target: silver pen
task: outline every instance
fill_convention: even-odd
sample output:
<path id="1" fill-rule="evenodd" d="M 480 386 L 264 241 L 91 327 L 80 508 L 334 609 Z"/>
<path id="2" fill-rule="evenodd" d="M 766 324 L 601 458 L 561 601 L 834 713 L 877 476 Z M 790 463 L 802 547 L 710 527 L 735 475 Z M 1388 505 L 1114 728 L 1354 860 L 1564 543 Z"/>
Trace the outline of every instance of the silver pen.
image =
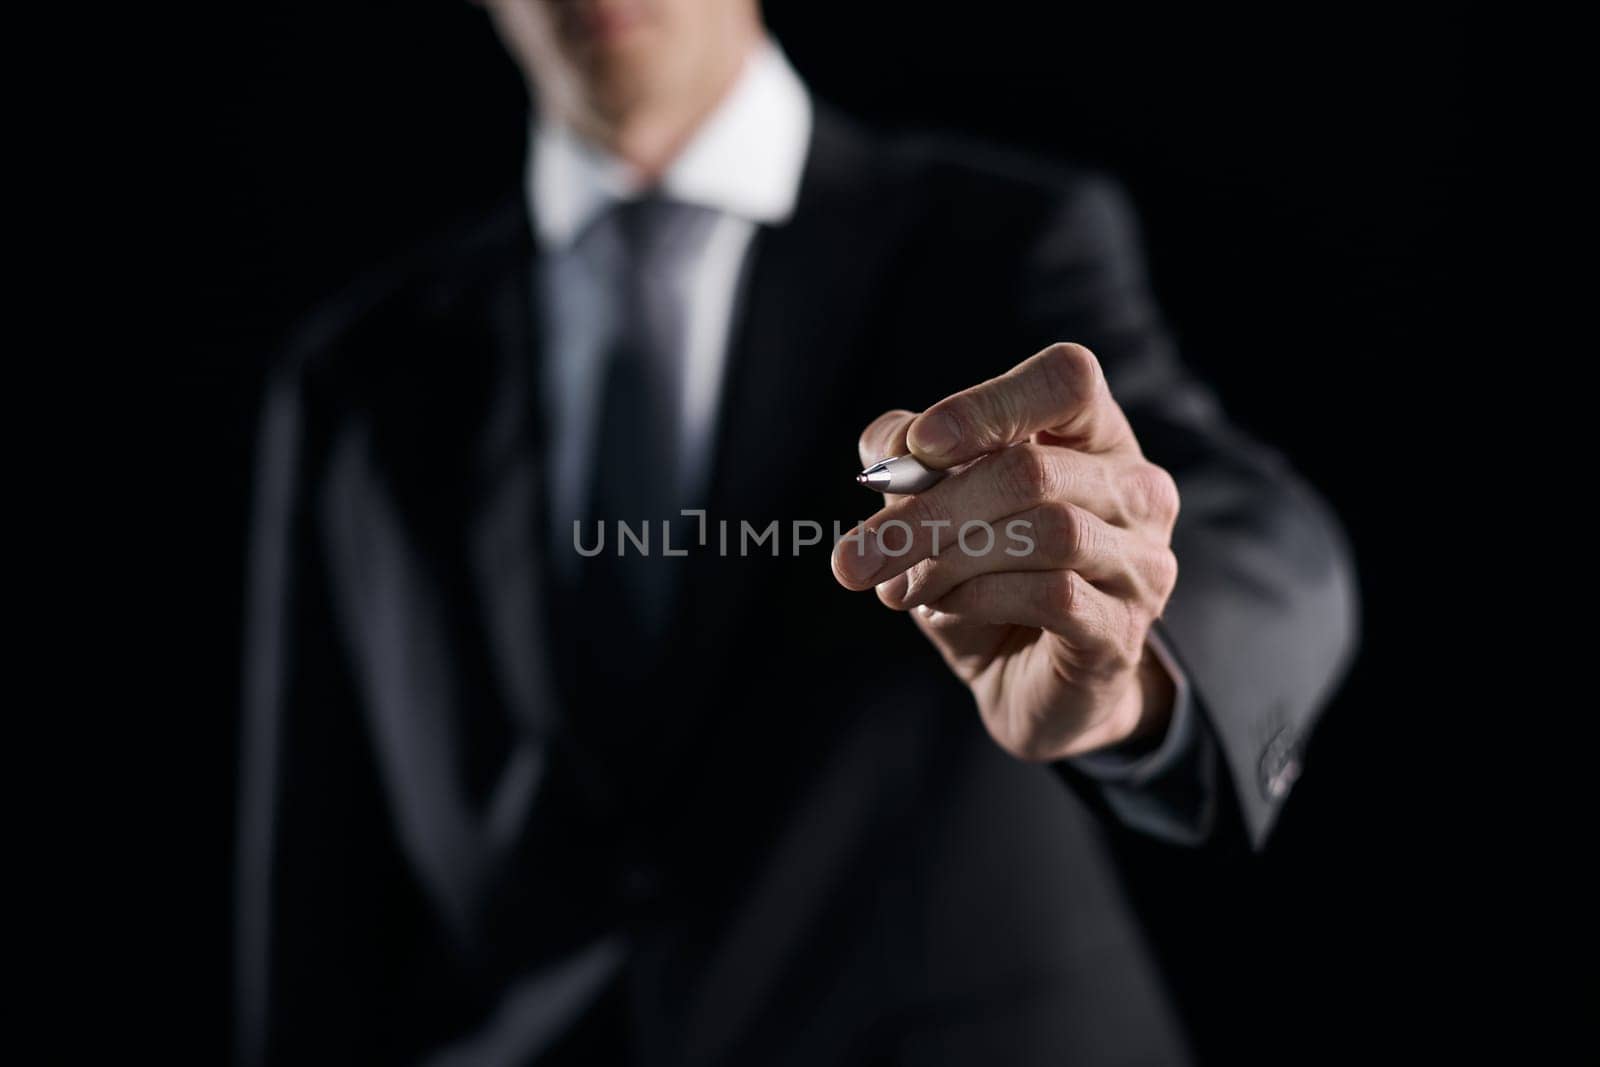
<path id="1" fill-rule="evenodd" d="M 908 454 L 883 460 L 868 467 L 857 476 L 858 484 L 878 492 L 898 494 L 913 494 L 927 490 L 942 480 L 948 473 L 944 470 L 928 468 L 913 456 Z"/>

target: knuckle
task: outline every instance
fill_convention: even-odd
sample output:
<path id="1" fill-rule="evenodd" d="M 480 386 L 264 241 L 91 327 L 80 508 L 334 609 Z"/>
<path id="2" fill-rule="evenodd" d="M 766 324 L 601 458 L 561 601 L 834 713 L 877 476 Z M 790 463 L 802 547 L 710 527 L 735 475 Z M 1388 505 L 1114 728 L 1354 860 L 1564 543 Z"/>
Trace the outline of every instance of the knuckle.
<path id="1" fill-rule="evenodd" d="M 1088 348 L 1078 344 L 1067 342 L 1058 342 L 1046 348 L 1040 355 L 1040 368 L 1054 400 L 1067 403 L 1078 402 L 1094 392 L 1099 374 L 1098 362 Z"/>
<path id="2" fill-rule="evenodd" d="M 1179 505 L 1179 495 L 1175 480 L 1163 467 L 1150 463 L 1141 463 L 1133 470 L 1128 482 L 1131 499 L 1131 509 L 1139 518 L 1167 523 L 1175 519 Z"/>
<path id="3" fill-rule="evenodd" d="M 1043 609 L 1050 615 L 1057 618 L 1071 617 L 1079 605 L 1080 595 L 1077 575 L 1070 571 L 1056 571 L 1049 574 L 1048 578 L 1040 587 Z"/>
<path id="4" fill-rule="evenodd" d="M 1154 586 L 1160 603 L 1164 605 L 1176 586 L 1179 570 L 1178 562 L 1175 554 L 1168 549 L 1157 554 L 1154 565 Z"/>
<path id="5" fill-rule="evenodd" d="M 1004 482 L 1003 487 L 1012 501 L 1026 505 L 1042 503 L 1052 498 L 1055 478 L 1053 468 L 1044 449 L 1038 445 L 1026 443 L 1007 449 L 999 472 Z"/>
<path id="6" fill-rule="evenodd" d="M 1038 537 L 1050 559 L 1061 561 L 1076 561 L 1082 551 L 1086 525 L 1081 514 L 1075 506 L 1063 501 L 1049 501 L 1038 508 Z"/>

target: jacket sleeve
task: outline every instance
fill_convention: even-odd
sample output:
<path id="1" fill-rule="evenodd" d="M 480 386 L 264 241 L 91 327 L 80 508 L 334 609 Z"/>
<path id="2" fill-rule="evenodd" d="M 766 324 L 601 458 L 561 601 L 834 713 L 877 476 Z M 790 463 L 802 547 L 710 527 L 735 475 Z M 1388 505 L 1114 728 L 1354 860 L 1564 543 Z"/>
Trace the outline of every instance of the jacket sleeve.
<path id="1" fill-rule="evenodd" d="M 1263 844 L 1299 770 L 1304 741 L 1354 655 L 1358 625 L 1357 587 L 1348 549 L 1332 512 L 1279 454 L 1230 425 L 1212 393 L 1182 365 L 1151 295 L 1130 207 L 1115 185 L 1095 178 L 1073 185 L 1032 247 L 1019 282 L 1020 318 L 1031 344 L 1076 341 L 1095 351 L 1147 457 L 1175 476 L 1182 505 L 1173 540 L 1180 577 L 1159 626 L 1167 649 L 1186 678 L 1200 721 L 1191 759 L 1168 761 L 1185 782 L 1166 781 L 1159 775 L 1133 784 L 1152 803 L 1179 796 L 1202 811 L 1225 794 L 1233 810 L 1203 823 L 1241 825 L 1253 846 Z M 1064 766 L 1068 776 L 1110 795 L 1112 811 L 1130 811 L 1130 782 L 1104 783 Z"/>

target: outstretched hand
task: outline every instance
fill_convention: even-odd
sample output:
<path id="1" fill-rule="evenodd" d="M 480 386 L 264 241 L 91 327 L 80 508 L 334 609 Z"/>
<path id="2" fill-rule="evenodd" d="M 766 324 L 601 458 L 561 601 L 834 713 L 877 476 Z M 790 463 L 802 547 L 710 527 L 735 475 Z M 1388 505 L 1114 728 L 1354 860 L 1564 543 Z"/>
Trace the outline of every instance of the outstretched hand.
<path id="1" fill-rule="evenodd" d="M 957 676 L 972 690 L 988 731 L 1005 750 L 1022 759 L 1045 762 L 1164 732 L 1173 701 L 1172 681 L 1146 648 L 1149 629 L 1166 604 L 1178 572 L 1170 541 L 1179 506 L 1177 487 L 1168 472 L 1146 460 L 1093 355 L 1081 345 L 1056 343 L 1002 375 L 945 398 L 923 412 L 888 411 L 865 429 L 859 443 L 862 465 L 909 452 L 930 467 L 951 470 L 948 477 L 924 493 L 886 497 L 886 506 L 864 523 L 864 536 L 842 539 L 831 558 L 835 577 L 849 589 L 876 588 L 879 599 L 891 609 L 908 611 Z"/>

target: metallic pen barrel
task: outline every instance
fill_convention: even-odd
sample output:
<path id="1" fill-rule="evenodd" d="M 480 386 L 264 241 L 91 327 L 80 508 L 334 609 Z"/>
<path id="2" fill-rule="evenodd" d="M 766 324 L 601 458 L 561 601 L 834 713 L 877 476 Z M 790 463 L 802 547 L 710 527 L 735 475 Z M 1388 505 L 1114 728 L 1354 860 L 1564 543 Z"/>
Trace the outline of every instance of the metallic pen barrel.
<path id="1" fill-rule="evenodd" d="M 913 494 L 929 489 L 943 479 L 947 471 L 928 468 L 910 454 L 879 461 L 862 471 L 857 477 L 858 484 L 882 493 Z"/>

